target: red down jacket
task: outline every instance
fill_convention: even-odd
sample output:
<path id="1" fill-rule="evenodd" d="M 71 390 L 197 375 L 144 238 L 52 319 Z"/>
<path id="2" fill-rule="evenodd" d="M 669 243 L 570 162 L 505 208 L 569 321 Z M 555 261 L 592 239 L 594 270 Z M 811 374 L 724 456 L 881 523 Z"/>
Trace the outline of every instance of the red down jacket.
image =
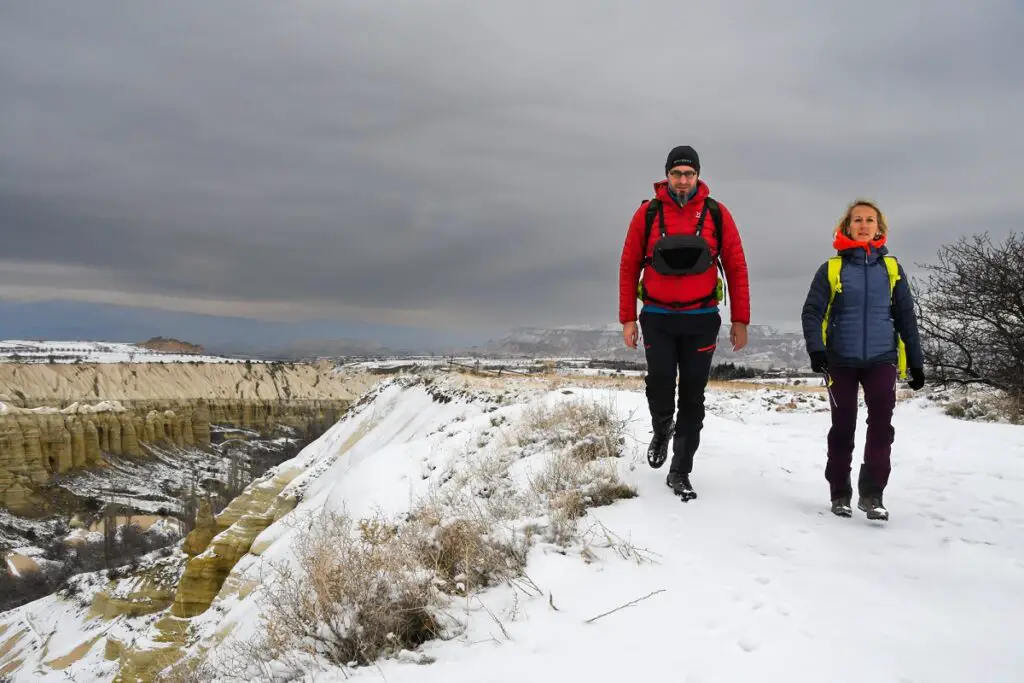
<path id="1" fill-rule="evenodd" d="M 659 274 L 650 266 L 643 267 L 643 257 L 652 255 L 654 246 L 660 235 L 657 217 L 652 226 L 646 253 L 642 254 L 645 226 L 646 203 L 636 210 L 630 223 L 621 255 L 619 277 L 619 322 L 624 323 L 637 320 L 637 287 L 642 267 L 645 289 L 652 298 L 662 301 L 688 301 L 705 296 L 714 289 L 718 274 L 717 267 L 712 267 L 704 273 L 684 276 L 668 276 Z M 733 218 L 726 206 L 720 202 L 722 217 L 722 239 L 721 260 L 725 271 L 732 322 L 749 324 L 750 312 L 748 272 L 741 240 Z M 695 234 L 698 215 L 703 207 L 704 199 L 710 195 L 709 186 L 703 181 L 698 179 L 698 189 L 693 198 L 680 208 L 669 193 L 667 180 L 654 183 L 655 196 L 663 203 L 666 234 Z M 707 215 L 702 234 L 715 256 L 719 253 L 713 221 Z M 686 308 L 696 308 L 703 304 L 695 304 Z"/>

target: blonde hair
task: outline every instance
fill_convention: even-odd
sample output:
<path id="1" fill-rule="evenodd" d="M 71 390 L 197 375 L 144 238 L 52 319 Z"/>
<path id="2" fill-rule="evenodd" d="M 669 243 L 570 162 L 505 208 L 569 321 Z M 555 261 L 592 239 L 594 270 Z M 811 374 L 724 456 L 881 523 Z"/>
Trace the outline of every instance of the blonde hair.
<path id="1" fill-rule="evenodd" d="M 849 205 L 844 215 L 835 228 L 835 232 L 843 234 L 850 238 L 850 226 L 852 219 L 852 213 L 855 208 L 859 206 L 868 206 L 876 211 L 880 236 L 888 236 L 888 224 L 885 216 L 876 203 L 866 199 L 857 199 Z"/>

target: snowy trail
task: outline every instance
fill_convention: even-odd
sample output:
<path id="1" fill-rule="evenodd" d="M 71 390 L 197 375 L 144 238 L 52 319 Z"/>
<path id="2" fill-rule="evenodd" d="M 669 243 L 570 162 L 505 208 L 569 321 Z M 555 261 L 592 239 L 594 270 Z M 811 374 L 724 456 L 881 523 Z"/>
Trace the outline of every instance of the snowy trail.
<path id="1" fill-rule="evenodd" d="M 893 474 L 887 499 L 892 518 L 888 523 L 870 522 L 858 510 L 850 520 L 831 516 L 823 470 L 828 413 L 746 414 L 742 422 L 709 414 L 692 481 L 701 496 L 690 504 L 677 500 L 663 483 L 668 466 L 652 471 L 642 458 L 649 431 L 641 395 L 616 394 L 619 410 L 634 413 L 635 469 L 630 474 L 640 497 L 590 511 L 590 516 L 637 546 L 658 554 L 657 563 L 637 565 L 613 556 L 581 570 L 579 558 L 540 551 L 531 559 L 530 576 L 551 598 L 558 612 L 540 597 L 519 606 L 520 619 L 509 619 L 510 590 L 493 590 L 488 598 L 510 641 L 492 618 L 461 642 L 425 646 L 439 659 L 428 668 L 389 664 L 381 669 L 388 681 L 500 681 L 547 680 L 563 674 L 575 680 L 616 681 L 629 677 L 702 683 L 713 681 L 969 681 L 983 672 L 985 681 L 1020 681 L 1024 675 L 1024 657 L 1015 634 L 1024 608 L 1024 449 L 1020 427 L 956 422 L 915 402 L 897 407 Z M 586 625 L 585 620 L 658 590 L 657 594 Z M 863 413 L 858 432 L 858 449 L 863 442 Z"/>

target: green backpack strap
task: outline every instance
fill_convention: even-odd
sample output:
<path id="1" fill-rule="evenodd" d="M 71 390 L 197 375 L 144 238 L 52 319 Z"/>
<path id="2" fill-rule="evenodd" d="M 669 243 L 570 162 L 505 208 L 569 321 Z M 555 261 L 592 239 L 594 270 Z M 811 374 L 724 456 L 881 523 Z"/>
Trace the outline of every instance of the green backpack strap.
<path id="1" fill-rule="evenodd" d="M 894 291 L 896 284 L 900 278 L 898 260 L 894 257 L 887 255 L 883 257 L 888 273 L 890 286 L 891 305 L 894 305 Z M 898 358 L 897 365 L 900 379 L 907 379 L 907 360 L 905 343 L 901 335 L 897 331 L 897 354 Z"/>
<path id="2" fill-rule="evenodd" d="M 828 302 L 821 326 L 822 342 L 827 347 L 827 331 L 831 310 L 836 294 L 842 292 L 842 287 L 840 277 L 842 262 L 842 256 L 832 256 L 828 261 L 827 277 L 830 291 Z"/>

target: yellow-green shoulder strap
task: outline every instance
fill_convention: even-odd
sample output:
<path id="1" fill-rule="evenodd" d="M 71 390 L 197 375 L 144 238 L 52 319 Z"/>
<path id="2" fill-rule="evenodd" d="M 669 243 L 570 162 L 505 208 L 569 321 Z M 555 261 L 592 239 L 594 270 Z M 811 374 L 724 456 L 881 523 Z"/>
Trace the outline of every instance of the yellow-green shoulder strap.
<path id="1" fill-rule="evenodd" d="M 829 298 L 825 313 L 822 322 L 822 343 L 827 345 L 827 328 L 832 305 L 834 299 L 836 294 L 842 292 L 842 287 L 840 277 L 840 273 L 842 262 L 842 256 L 833 256 L 828 261 L 828 280 L 830 288 Z"/>
<path id="2" fill-rule="evenodd" d="M 898 262 L 896 258 L 891 256 L 884 256 L 883 259 L 885 263 L 889 277 L 890 287 L 890 294 L 893 295 L 897 281 L 900 279 Z M 907 360 L 904 340 L 898 335 L 898 370 L 900 378 L 906 379 L 907 375 Z"/>

